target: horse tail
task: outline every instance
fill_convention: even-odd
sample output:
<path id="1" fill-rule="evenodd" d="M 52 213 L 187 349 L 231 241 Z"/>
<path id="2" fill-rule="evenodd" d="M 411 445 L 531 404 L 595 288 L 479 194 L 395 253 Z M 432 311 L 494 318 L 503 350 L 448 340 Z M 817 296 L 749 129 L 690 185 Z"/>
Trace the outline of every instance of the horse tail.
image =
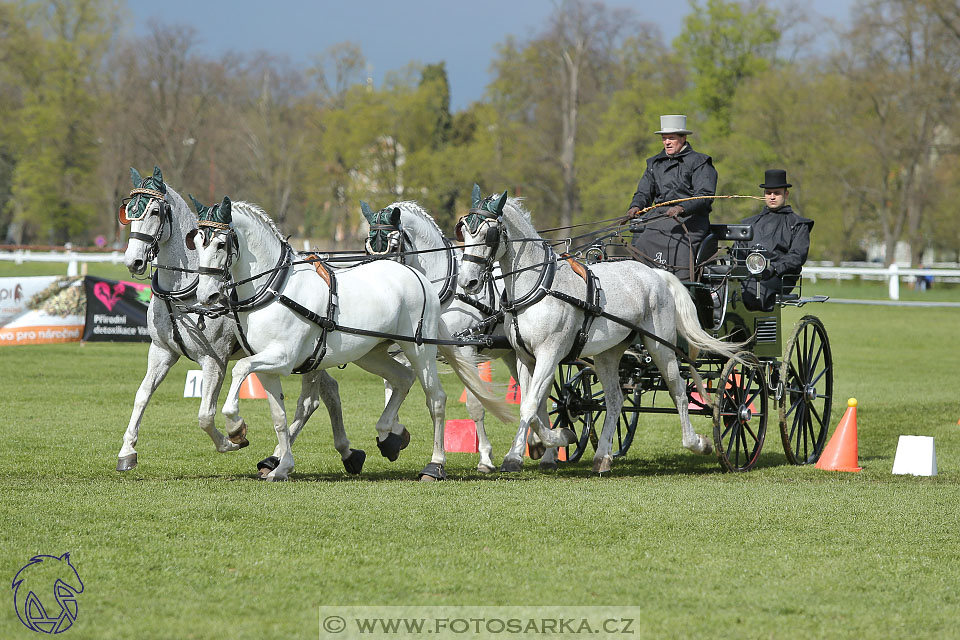
<path id="1" fill-rule="evenodd" d="M 518 422 L 518 418 L 504 398 L 480 378 L 476 364 L 476 359 L 462 355 L 457 347 L 449 345 L 439 345 L 438 348 L 441 354 L 452 368 L 457 376 L 463 383 L 477 398 L 486 410 L 490 412 L 502 422 L 509 424 Z M 445 326 L 441 323 L 439 330 L 441 340 L 451 340 L 451 336 Z"/>
<path id="2" fill-rule="evenodd" d="M 747 342 L 728 342 L 717 339 L 708 334 L 701 328 L 696 308 L 688 290 L 676 276 L 662 269 L 654 269 L 655 273 L 666 283 L 675 301 L 675 313 L 677 328 L 679 332 L 686 340 L 691 347 L 697 349 L 728 357 L 742 363 L 744 362 L 741 353 Z"/>

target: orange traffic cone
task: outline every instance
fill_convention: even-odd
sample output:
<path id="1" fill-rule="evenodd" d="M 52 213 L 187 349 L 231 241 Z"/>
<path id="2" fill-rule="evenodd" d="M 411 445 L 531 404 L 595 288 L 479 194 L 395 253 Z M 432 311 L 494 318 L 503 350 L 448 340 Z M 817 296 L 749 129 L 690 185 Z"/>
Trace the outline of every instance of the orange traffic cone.
<path id="1" fill-rule="evenodd" d="M 519 383 L 511 376 L 506 397 L 506 402 L 509 404 L 520 404 L 521 400 L 521 395 Z"/>
<path id="2" fill-rule="evenodd" d="M 833 436 L 828 443 L 816 465 L 817 469 L 852 472 L 857 472 L 863 470 L 858 465 L 858 452 L 856 414 L 857 400 L 851 397 L 848 401 L 848 407 L 844 415 L 841 419 Z"/>
<path id="3" fill-rule="evenodd" d="M 267 397 L 265 390 L 255 374 L 251 373 L 247 377 L 242 384 L 240 389 L 239 396 L 240 399 L 266 399 Z"/>
<path id="4" fill-rule="evenodd" d="M 492 382 L 492 366 L 490 360 L 477 364 L 480 379 L 486 382 Z M 459 403 L 466 403 L 466 398 L 467 391 L 465 387 L 459 399 Z"/>

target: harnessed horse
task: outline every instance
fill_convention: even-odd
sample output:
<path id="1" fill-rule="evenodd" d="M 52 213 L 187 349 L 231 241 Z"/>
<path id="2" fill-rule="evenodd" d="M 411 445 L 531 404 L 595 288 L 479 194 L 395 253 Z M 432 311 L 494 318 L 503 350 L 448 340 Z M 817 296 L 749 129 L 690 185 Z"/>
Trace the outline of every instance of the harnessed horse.
<path id="1" fill-rule="evenodd" d="M 575 436 L 566 428 L 557 433 L 537 415 L 561 361 L 592 355 L 595 369 L 604 389 L 606 415 L 594 460 L 594 472 L 604 473 L 612 468 L 611 442 L 623 401 L 618 375 L 619 358 L 639 334 L 667 384 L 681 420 L 683 446 L 703 455 L 713 451 L 710 439 L 695 432 L 689 420 L 688 402 L 674 347 L 678 331 L 695 348 L 736 357 L 735 346 L 714 339 L 700 328 L 694 304 L 680 281 L 670 274 L 632 261 L 603 262 L 577 273 L 573 264 L 559 260 L 549 243 L 539 236 L 517 198 L 508 200 L 506 193 L 486 198 L 458 222 L 458 233 L 466 243 L 458 282 L 468 292 L 478 291 L 491 276 L 495 262 L 503 269 L 504 291 L 502 306 L 506 314 L 508 336 L 517 354 L 522 396 L 520 427 L 500 470 L 521 471 L 523 446 L 528 426 L 538 433 L 548 448 L 571 444 Z"/>
<path id="2" fill-rule="evenodd" d="M 237 415 L 239 387 L 248 374 L 256 371 L 267 393 L 278 439 L 279 465 L 266 476 L 271 480 L 285 480 L 294 465 L 281 392 L 279 376 L 353 363 L 391 382 L 395 389 L 376 426 L 381 442 L 391 435 L 399 438 L 397 412 L 412 383 L 409 371 L 388 355 L 387 346 L 396 340 L 413 366 L 414 373 L 423 388 L 434 425 L 434 449 L 431 461 L 420 473 L 421 480 L 445 479 L 443 439 L 445 396 L 437 374 L 436 359 L 438 344 L 440 306 L 429 282 L 418 271 L 384 259 L 337 271 L 326 270 L 327 279 L 319 277 L 314 265 L 294 264 L 292 249 L 266 214 L 251 205 L 233 207 L 226 197 L 222 203 L 201 214 L 200 229 L 186 239 L 200 250 L 198 296 L 201 307 L 212 308 L 219 302 L 235 317 L 241 342 L 248 354 L 233 367 L 231 386 L 222 410 L 229 417 Z M 483 388 L 475 369 L 447 346 L 439 345 L 456 373 L 467 386 L 495 405 L 499 401 Z M 255 281 L 266 279 L 259 287 Z"/>
<path id="3" fill-rule="evenodd" d="M 131 169 L 133 188 L 118 212 L 119 223 L 132 227 L 124 262 L 132 276 L 142 276 L 151 263 L 156 263 L 151 282 L 153 295 L 147 311 L 148 330 L 151 338 L 146 373 L 137 392 L 134 407 L 118 457 L 117 471 L 127 471 L 137 466 L 136 445 L 144 412 L 155 390 L 182 355 L 200 364 L 203 379 L 199 416 L 200 427 L 210 436 L 218 452 L 234 451 L 247 446 L 245 421 L 237 414 L 236 419 L 227 418 L 227 438 L 215 428 L 216 403 L 225 375 L 227 361 L 238 356 L 238 346 L 233 319 L 228 317 L 206 318 L 184 311 L 186 306 L 195 303 L 198 282 L 196 253 L 187 250 L 182 239 L 197 227 L 197 219 L 180 195 L 164 183 L 160 168 L 155 168 L 152 176 L 143 179 L 135 169 Z M 324 371 L 303 379 L 303 389 L 293 426 L 302 425 L 317 407 L 319 396 L 328 409 L 336 445 L 348 473 L 361 473 L 364 452 L 350 449 L 344 430 L 337 382 Z"/>
<path id="4" fill-rule="evenodd" d="M 518 378 L 516 356 L 504 332 L 503 315 L 500 309 L 500 292 L 493 278 L 488 279 L 482 291 L 475 295 L 466 295 L 456 283 L 462 251 L 445 237 L 433 218 L 415 202 L 403 201 L 393 203 L 378 212 L 372 211 L 365 203 L 361 203 L 363 214 L 371 227 L 365 245 L 368 254 L 395 257 L 423 272 L 437 288 L 443 311 L 442 319 L 451 335 L 466 342 L 487 337 L 491 346 L 481 347 L 466 344 L 459 349 L 464 356 L 484 360 L 502 359 L 514 378 Z M 476 426 L 480 459 L 476 468 L 482 473 L 492 473 L 496 468 L 492 460 L 492 446 L 485 431 L 483 404 L 468 390 L 466 395 L 468 411 Z M 531 458 L 541 458 L 540 467 L 548 470 L 557 468 L 556 450 L 546 450 L 534 433 L 528 442 Z M 474 185 L 472 197 L 475 206 L 481 201 L 480 186 Z M 542 409 L 543 420 L 547 420 L 545 403 Z"/>

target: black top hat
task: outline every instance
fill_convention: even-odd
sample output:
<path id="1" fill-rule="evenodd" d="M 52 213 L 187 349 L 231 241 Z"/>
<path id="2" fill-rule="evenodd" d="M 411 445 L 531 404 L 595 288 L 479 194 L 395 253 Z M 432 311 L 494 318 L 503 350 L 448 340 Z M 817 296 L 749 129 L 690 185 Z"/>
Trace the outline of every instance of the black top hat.
<path id="1" fill-rule="evenodd" d="M 792 186 L 792 184 L 786 182 L 786 171 L 781 169 L 772 169 L 765 171 L 764 183 L 759 185 L 760 187 L 765 189 L 788 188 Z"/>

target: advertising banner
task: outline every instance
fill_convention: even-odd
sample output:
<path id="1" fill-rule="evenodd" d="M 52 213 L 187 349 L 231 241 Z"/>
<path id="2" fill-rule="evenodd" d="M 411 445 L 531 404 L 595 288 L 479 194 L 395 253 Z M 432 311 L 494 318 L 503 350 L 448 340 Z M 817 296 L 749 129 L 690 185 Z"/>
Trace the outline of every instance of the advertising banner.
<path id="1" fill-rule="evenodd" d="M 86 295 L 86 309 L 83 341 L 122 341 L 149 342 L 150 338 L 147 330 L 146 311 L 150 300 L 151 292 L 149 284 L 110 280 L 87 276 L 83 282 Z"/>
<path id="2" fill-rule="evenodd" d="M 23 345 L 78 341 L 82 338 L 84 319 L 82 311 L 78 312 L 77 304 L 83 297 L 81 283 L 75 279 L 59 278 L 55 276 L 0 278 L 0 345 Z"/>

